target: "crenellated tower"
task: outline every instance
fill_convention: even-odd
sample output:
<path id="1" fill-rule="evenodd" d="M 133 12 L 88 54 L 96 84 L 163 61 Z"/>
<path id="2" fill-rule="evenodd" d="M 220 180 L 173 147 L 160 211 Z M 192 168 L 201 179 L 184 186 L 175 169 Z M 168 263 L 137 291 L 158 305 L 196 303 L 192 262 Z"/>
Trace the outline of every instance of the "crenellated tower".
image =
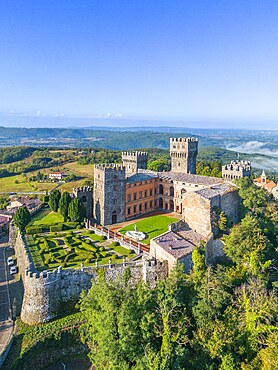
<path id="1" fill-rule="evenodd" d="M 86 216 L 87 218 L 91 218 L 92 217 L 93 207 L 93 191 L 92 187 L 88 186 L 84 186 L 84 187 L 73 188 L 73 195 L 81 200 L 86 210 Z"/>
<path id="2" fill-rule="evenodd" d="M 252 169 L 251 162 L 249 161 L 244 161 L 234 160 L 229 164 L 222 166 L 222 176 L 224 179 L 231 180 L 238 179 L 244 177 L 250 177 L 252 173 Z"/>
<path id="3" fill-rule="evenodd" d="M 196 174 L 196 159 L 198 152 L 198 138 L 170 138 L 170 145 L 171 167 L 171 171 L 174 172 L 188 173 L 192 174 Z"/>
<path id="4" fill-rule="evenodd" d="M 122 162 L 126 169 L 126 175 L 128 175 L 133 174 L 138 172 L 138 169 L 147 169 L 148 153 L 146 152 L 137 151 L 135 152 L 122 152 Z"/>
<path id="5" fill-rule="evenodd" d="M 124 165 L 114 164 L 104 164 L 98 165 L 97 163 L 94 167 L 94 206 L 93 215 L 97 223 L 101 225 L 107 225 L 125 221 L 125 208 L 126 174 Z"/>

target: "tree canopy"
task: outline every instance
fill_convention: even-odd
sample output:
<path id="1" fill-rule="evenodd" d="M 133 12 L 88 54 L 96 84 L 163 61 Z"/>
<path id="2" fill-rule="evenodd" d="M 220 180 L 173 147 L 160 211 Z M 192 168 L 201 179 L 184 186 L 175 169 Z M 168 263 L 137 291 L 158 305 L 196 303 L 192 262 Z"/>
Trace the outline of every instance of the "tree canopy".
<path id="1" fill-rule="evenodd" d="M 31 219 L 30 213 L 26 206 L 23 206 L 17 210 L 14 216 L 14 222 L 21 232 L 24 232 L 27 225 L 30 221 Z"/>

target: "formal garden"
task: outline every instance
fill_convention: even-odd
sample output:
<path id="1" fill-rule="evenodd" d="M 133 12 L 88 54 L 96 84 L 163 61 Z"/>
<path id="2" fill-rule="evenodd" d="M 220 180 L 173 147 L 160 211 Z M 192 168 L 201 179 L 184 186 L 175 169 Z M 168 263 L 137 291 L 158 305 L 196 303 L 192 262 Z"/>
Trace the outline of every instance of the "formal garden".
<path id="1" fill-rule="evenodd" d="M 63 221 L 63 217 L 58 213 L 47 209 L 41 211 L 31 219 L 31 221 L 26 228 L 26 239 L 36 267 L 39 271 L 48 270 L 52 270 L 60 266 L 64 268 L 73 268 L 84 266 L 101 265 L 110 263 L 121 263 L 125 260 L 133 259 L 136 255 L 134 251 L 125 248 L 119 245 L 119 243 L 107 240 L 105 236 L 98 236 L 93 231 L 84 229 L 84 222 Z"/>

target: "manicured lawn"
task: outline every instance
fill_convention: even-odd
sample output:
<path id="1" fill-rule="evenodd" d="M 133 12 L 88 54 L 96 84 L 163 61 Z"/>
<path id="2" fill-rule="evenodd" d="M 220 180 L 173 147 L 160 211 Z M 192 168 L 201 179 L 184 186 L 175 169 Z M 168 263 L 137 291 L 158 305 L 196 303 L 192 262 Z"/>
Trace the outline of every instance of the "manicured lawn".
<path id="1" fill-rule="evenodd" d="M 55 224 L 60 222 L 64 222 L 63 217 L 61 214 L 48 210 L 42 210 L 32 218 L 30 225 L 34 225 L 35 226 L 40 225 L 47 226 Z"/>
<path id="2" fill-rule="evenodd" d="M 167 231 L 168 229 L 168 225 L 174 222 L 178 221 L 178 219 L 173 217 L 170 217 L 166 215 L 158 215 L 154 216 L 148 217 L 144 219 L 133 223 L 119 230 L 120 233 L 124 234 L 128 231 L 134 230 L 134 225 L 136 225 L 137 229 L 137 231 L 141 231 L 147 234 L 148 238 L 141 241 L 141 242 L 145 244 L 149 244 L 151 239 Z"/>

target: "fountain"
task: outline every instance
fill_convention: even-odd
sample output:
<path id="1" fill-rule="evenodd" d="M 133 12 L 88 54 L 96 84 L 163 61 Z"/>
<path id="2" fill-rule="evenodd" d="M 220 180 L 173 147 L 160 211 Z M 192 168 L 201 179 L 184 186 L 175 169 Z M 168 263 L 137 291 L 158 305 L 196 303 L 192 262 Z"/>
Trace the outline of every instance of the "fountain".
<path id="1" fill-rule="evenodd" d="M 144 232 L 138 231 L 137 228 L 136 223 L 134 226 L 134 230 L 128 231 L 126 232 L 126 236 L 127 236 L 138 241 L 145 239 L 147 236 Z"/>

